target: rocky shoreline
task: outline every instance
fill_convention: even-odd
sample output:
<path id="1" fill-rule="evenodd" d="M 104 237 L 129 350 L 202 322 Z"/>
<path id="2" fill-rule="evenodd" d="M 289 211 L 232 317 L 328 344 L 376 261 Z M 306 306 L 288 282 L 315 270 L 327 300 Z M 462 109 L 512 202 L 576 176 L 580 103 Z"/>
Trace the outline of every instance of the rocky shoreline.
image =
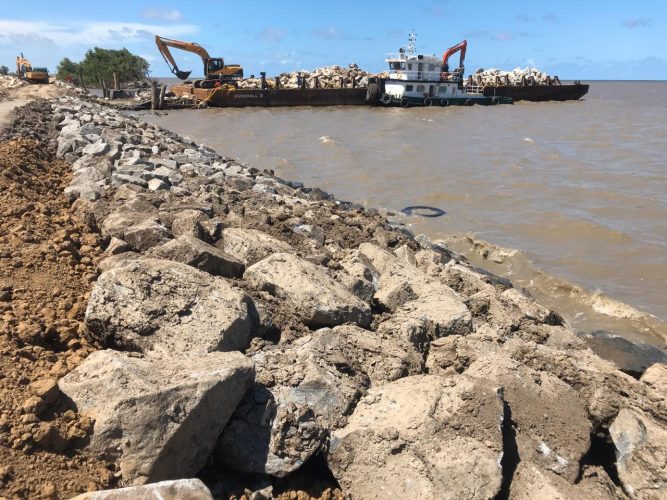
<path id="1" fill-rule="evenodd" d="M 505 280 L 475 268 L 453 251 L 392 225 L 380 212 L 337 200 L 327 193 L 243 165 L 195 142 L 75 96 L 30 104 L 4 132 L 4 141 L 12 144 L 30 132 L 50 163 L 72 166 L 68 186 L 49 186 L 81 227 L 36 256 L 35 274 L 54 251 L 89 283 L 72 320 L 77 329 L 62 340 L 41 321 L 34 326 L 44 334 L 25 337 L 17 313 L 20 286 L 3 285 L 3 359 L 12 360 L 36 344 L 49 356 L 68 355 L 43 383 L 24 374 L 0 380 L 2 387 L 33 387 L 3 405 L 0 446 L 28 456 L 68 456 L 67 471 L 99 462 L 98 474 L 86 470 L 90 481 L 48 482 L 6 462 L 10 454 L 0 454 L 0 495 L 68 497 L 85 490 L 113 487 L 164 488 L 179 497 L 258 498 L 388 498 L 660 498 L 667 490 L 667 365 L 655 364 L 637 381 L 595 355 L 558 314 L 539 305 Z M 16 275 L 13 256 L 6 254 L 10 278 Z M 203 480 L 172 483 L 146 484 L 197 477 Z M 116 498 L 113 493 L 96 493 L 85 498 Z M 21 180 L 23 185 L 42 179 L 38 175 Z M 52 325 L 65 311 L 52 312 Z"/>

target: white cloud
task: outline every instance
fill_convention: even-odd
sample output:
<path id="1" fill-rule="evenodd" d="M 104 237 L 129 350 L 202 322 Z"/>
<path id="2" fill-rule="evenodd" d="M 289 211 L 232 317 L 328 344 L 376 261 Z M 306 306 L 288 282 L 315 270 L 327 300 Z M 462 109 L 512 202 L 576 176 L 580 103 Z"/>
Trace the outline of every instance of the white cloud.
<path id="1" fill-rule="evenodd" d="M 37 37 L 45 43 L 51 43 L 61 47 L 66 47 L 78 45 L 86 45 L 140 42 L 150 40 L 157 33 L 163 36 L 174 37 L 192 34 L 199 32 L 199 27 L 191 24 L 177 24 L 166 26 L 142 23 L 92 22 L 54 23 L 42 21 L 29 22 L 0 19 L 0 39 L 19 40 L 23 37 Z"/>
<path id="2" fill-rule="evenodd" d="M 650 18 L 630 18 L 622 21 L 621 25 L 628 29 L 643 28 L 651 26 L 652 22 Z"/>
<path id="3" fill-rule="evenodd" d="M 261 40 L 271 43 L 276 43 L 282 41 L 286 34 L 286 32 L 279 28 L 269 27 L 265 27 L 261 32 L 259 36 Z"/>
<path id="4" fill-rule="evenodd" d="M 337 40 L 343 38 L 342 34 L 340 32 L 337 28 L 333 26 L 324 27 L 313 30 L 313 34 L 317 37 L 328 40 Z"/>
<path id="5" fill-rule="evenodd" d="M 175 22 L 183 19 L 183 15 L 180 11 L 173 9 L 151 7 L 145 8 L 142 12 L 143 18 L 170 21 Z"/>

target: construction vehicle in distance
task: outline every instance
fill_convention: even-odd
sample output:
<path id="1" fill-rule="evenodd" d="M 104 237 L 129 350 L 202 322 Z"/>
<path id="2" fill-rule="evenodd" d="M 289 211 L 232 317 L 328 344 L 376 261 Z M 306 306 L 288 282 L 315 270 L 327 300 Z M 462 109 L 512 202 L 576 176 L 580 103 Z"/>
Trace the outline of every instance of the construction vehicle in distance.
<path id="1" fill-rule="evenodd" d="M 222 84 L 235 85 L 237 81 L 243 77 L 243 70 L 241 66 L 236 64 L 226 65 L 223 58 L 211 58 L 206 49 L 196 43 L 180 41 L 161 37 L 156 35 L 155 40 L 157 46 L 165 61 L 168 65 L 172 73 L 181 80 L 186 80 L 192 71 L 180 71 L 168 47 L 170 47 L 194 53 L 200 56 L 202 60 L 204 68 L 204 80 L 195 80 L 193 84 L 195 88 L 213 88 Z"/>
<path id="2" fill-rule="evenodd" d="M 24 56 L 22 52 L 21 55 L 16 57 L 16 74 L 19 79 L 27 81 L 30 83 L 47 84 L 49 83 L 49 76 L 48 69 L 43 67 L 37 68 L 38 67 L 33 68 L 32 64 Z"/>

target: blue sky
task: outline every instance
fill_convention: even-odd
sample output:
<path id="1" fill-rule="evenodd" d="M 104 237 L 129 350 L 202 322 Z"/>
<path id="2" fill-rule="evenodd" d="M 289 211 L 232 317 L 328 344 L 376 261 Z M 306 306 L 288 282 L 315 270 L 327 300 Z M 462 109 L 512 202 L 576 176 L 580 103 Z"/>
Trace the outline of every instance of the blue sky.
<path id="1" fill-rule="evenodd" d="M 153 39 L 154 34 L 200 43 L 214 56 L 223 56 L 227 62 L 242 64 L 247 75 L 264 70 L 270 74 L 335 64 L 344 65 L 355 62 L 365 69 L 376 71 L 384 69 L 384 57 L 406 43 L 407 33 L 414 28 L 418 36 L 417 48 L 421 53 L 441 53 L 464 38 L 468 40 L 467 71 L 492 67 L 508 69 L 530 65 L 565 79 L 667 79 L 667 0 L 644 0 L 633 2 L 621 0 L 565 0 L 546 2 L 527 0 L 486 1 L 482 0 L 426 0 L 373 2 L 340 0 L 326 1 L 261 0 L 171 1 L 116 0 L 103 2 L 0 0 L 0 63 L 13 68 L 16 54 L 21 50 L 36 65 L 53 69 L 64 56 L 78 62 L 90 47 L 125 48 L 148 59 L 153 76 L 169 76 L 169 71 L 156 49 Z M 195 70 L 193 76 L 201 71 L 198 56 L 176 51 L 175 55 L 181 69 Z"/>

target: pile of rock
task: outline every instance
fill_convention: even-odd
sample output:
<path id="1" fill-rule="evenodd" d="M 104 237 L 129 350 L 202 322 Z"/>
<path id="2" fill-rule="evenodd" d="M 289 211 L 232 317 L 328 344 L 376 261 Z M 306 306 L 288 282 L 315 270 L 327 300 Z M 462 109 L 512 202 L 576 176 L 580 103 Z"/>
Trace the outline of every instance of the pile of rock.
<path id="1" fill-rule="evenodd" d="M 23 85 L 27 85 L 27 82 L 16 77 L 11 75 L 0 75 L 0 91 L 7 90 L 23 86 Z"/>
<path id="2" fill-rule="evenodd" d="M 300 88 L 301 79 L 305 80 L 305 86 L 309 88 L 315 87 L 317 79 L 321 88 L 341 88 L 341 79 L 345 87 L 366 87 L 368 84 L 368 78 L 374 76 L 378 76 L 360 69 L 356 64 L 351 64 L 346 68 L 342 68 L 337 65 L 327 67 L 319 68 L 309 72 L 305 70 L 299 72 L 285 73 L 279 75 L 280 88 Z M 261 79 L 257 78 L 245 78 L 238 83 L 240 88 L 248 89 L 261 88 Z M 275 85 L 275 79 L 271 78 L 267 78 L 267 84 L 273 88 Z"/>
<path id="3" fill-rule="evenodd" d="M 75 178 L 66 190 L 76 209 L 106 239 L 106 255 L 85 312 L 90 339 L 109 348 L 94 353 L 58 383 L 79 412 L 95 419 L 89 446 L 98 454 L 117 461 L 125 486 L 194 476 L 206 464 L 219 474 L 245 472 L 276 478 L 289 476 L 316 457 L 323 458 L 344 491 L 356 498 L 491 498 L 511 491 L 514 497 L 590 498 L 659 497 L 667 487 L 667 413 L 664 365 L 655 365 L 638 381 L 593 354 L 557 313 L 544 308 L 502 279 L 476 269 L 445 247 L 389 224 L 378 212 L 339 201 L 323 191 L 252 169 L 190 140 L 91 103 L 65 97 L 52 105 L 59 124 L 58 155 L 72 163 Z"/>
<path id="4" fill-rule="evenodd" d="M 522 68 L 518 67 L 511 71 L 505 71 L 497 69 L 490 69 L 486 70 L 480 69 L 475 72 L 472 76 L 473 82 L 478 85 L 488 86 L 505 85 L 545 85 L 550 84 L 552 78 L 546 73 L 532 67 Z"/>

